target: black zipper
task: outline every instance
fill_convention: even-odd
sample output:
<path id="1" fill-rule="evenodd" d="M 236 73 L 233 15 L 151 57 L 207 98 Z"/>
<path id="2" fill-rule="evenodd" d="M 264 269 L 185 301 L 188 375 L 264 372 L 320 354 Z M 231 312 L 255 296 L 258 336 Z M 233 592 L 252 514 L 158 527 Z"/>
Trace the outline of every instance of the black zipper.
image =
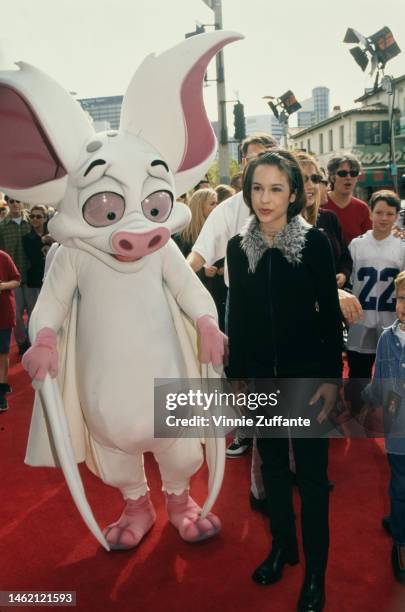
<path id="1" fill-rule="evenodd" d="M 274 310 L 272 300 L 271 282 L 272 268 L 272 248 L 270 248 L 269 251 L 268 282 L 269 280 L 269 301 L 271 321 L 272 332 L 273 340 L 273 374 L 276 378 L 278 374 L 278 361 L 276 340 L 276 336 L 274 314 Z"/>

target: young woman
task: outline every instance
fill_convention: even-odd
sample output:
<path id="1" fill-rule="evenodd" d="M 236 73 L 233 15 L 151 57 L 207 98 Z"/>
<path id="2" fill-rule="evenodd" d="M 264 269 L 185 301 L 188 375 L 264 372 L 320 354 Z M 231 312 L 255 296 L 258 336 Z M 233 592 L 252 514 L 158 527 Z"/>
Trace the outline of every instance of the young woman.
<path id="1" fill-rule="evenodd" d="M 302 409 L 314 424 L 323 423 L 334 404 L 342 371 L 341 348 L 342 343 L 341 322 L 334 266 L 330 246 L 323 233 L 309 225 L 301 216 L 305 203 L 304 181 L 298 162 L 290 152 L 278 150 L 265 153 L 249 163 L 244 171 L 243 197 L 252 213 L 244 230 L 229 241 L 227 253 L 229 272 L 229 374 L 231 378 L 249 380 L 262 390 L 267 385 L 265 379 L 275 378 L 283 386 L 283 379 L 299 378 L 298 387 L 306 378 L 306 389 L 297 393 L 293 383 L 286 392 L 295 403 L 302 402 Z M 297 471 L 296 475 L 302 503 L 302 525 L 306 572 L 298 604 L 298 610 L 322 610 L 325 601 L 324 584 L 329 542 L 328 515 L 329 490 L 327 473 L 328 453 L 328 438 L 292 437 L 292 443 Z M 271 552 L 264 562 L 256 569 L 252 577 L 255 582 L 266 585 L 274 583 L 281 578 L 284 565 L 298 563 L 298 551 L 292 497 L 292 485 L 289 467 L 288 437 L 260 438 L 257 442 L 262 461 L 262 472 L 273 539 Z"/>
<path id="2" fill-rule="evenodd" d="M 324 231 L 330 242 L 335 265 L 337 286 L 342 289 L 346 283 L 350 278 L 353 262 L 348 248 L 343 238 L 340 222 L 335 214 L 331 211 L 320 208 L 321 202 L 321 183 L 323 179 L 321 171 L 315 159 L 306 153 L 300 152 L 296 154 L 304 179 L 304 186 L 306 198 L 306 205 L 302 214 L 304 218 L 312 225 Z"/>

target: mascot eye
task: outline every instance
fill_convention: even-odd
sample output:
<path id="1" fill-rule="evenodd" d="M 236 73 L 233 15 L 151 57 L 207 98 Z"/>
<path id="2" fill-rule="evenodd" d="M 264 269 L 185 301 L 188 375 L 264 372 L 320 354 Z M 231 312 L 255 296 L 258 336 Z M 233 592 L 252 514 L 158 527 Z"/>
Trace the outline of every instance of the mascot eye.
<path id="1" fill-rule="evenodd" d="M 173 197 L 168 191 L 158 191 L 151 194 L 142 201 L 142 209 L 145 216 L 148 220 L 156 222 L 165 222 L 170 215 L 173 203 Z"/>
<path id="2" fill-rule="evenodd" d="M 111 225 L 121 219 L 124 213 L 125 207 L 125 202 L 122 196 L 113 192 L 101 192 L 93 195 L 87 199 L 83 207 L 83 215 L 86 222 L 95 227 L 103 227 Z"/>

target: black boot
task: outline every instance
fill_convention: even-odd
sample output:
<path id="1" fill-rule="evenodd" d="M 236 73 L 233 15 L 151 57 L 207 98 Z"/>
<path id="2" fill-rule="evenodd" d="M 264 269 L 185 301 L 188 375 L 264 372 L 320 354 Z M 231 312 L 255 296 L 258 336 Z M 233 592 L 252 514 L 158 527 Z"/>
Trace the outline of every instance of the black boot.
<path id="1" fill-rule="evenodd" d="M 268 516 L 267 503 L 267 499 L 265 498 L 257 498 L 252 494 L 254 493 L 250 493 L 250 499 L 249 497 L 250 505 L 251 509 L 258 512 L 262 513 L 264 515 Z"/>
<path id="2" fill-rule="evenodd" d="M 0 383 L 0 412 L 4 412 L 8 410 L 8 404 L 5 396 L 6 394 L 11 392 L 11 390 L 10 386 L 6 383 Z"/>
<path id="3" fill-rule="evenodd" d="M 403 548 L 394 543 L 392 551 L 392 563 L 395 577 L 401 584 L 405 585 L 405 565 L 403 561 L 403 554 L 401 557 L 401 549 Z"/>
<path id="4" fill-rule="evenodd" d="M 325 588 L 324 584 L 325 580 L 325 576 L 324 572 L 319 572 L 307 571 L 301 591 L 297 607 L 298 612 L 320 612 L 323 610 L 325 603 Z"/>
<path id="5" fill-rule="evenodd" d="M 287 546 L 284 546 L 273 542 L 272 549 L 265 561 L 258 566 L 252 576 L 253 581 L 262 585 L 268 585 L 273 584 L 281 579 L 284 565 L 287 563 L 292 566 L 297 564 L 299 560 L 297 543 L 295 542 Z"/>
<path id="6" fill-rule="evenodd" d="M 384 516 L 381 523 L 383 528 L 390 537 L 392 537 L 391 524 L 390 516 Z"/>

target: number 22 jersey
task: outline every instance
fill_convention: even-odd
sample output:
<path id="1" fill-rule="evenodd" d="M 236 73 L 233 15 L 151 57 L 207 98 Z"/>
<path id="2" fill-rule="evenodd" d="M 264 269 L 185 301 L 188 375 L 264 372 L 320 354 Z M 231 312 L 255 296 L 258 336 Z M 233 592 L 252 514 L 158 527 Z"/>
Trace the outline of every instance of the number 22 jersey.
<path id="1" fill-rule="evenodd" d="M 391 235 L 382 240 L 375 240 L 371 229 L 361 236 L 356 238 L 350 243 L 349 248 L 353 261 L 353 270 L 351 280 L 353 294 L 357 296 L 363 309 L 364 316 L 359 323 L 350 326 L 348 336 L 347 349 L 363 353 L 375 353 L 378 340 L 383 328 L 390 326 L 395 320 L 395 290 L 394 279 L 405 267 L 405 241 Z"/>

